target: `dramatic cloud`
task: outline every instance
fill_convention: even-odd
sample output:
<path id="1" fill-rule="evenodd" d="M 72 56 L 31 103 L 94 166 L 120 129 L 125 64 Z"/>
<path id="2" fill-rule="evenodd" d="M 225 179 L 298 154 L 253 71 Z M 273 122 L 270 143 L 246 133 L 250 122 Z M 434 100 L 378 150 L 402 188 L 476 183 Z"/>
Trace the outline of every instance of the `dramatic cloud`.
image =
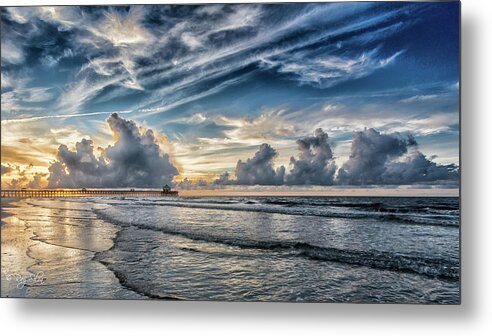
<path id="1" fill-rule="evenodd" d="M 386 164 L 390 159 L 398 157 L 406 153 L 409 140 L 402 137 L 397 134 L 386 135 L 380 133 L 374 129 L 370 128 L 363 131 L 354 133 L 352 140 L 351 151 L 349 160 L 345 162 L 339 171 L 338 176 L 339 183 L 346 184 L 364 185 L 373 184 L 382 184 L 382 176 L 386 168 Z"/>
<path id="2" fill-rule="evenodd" d="M 255 153 L 254 157 L 249 159 L 245 162 L 239 160 L 236 166 L 235 174 L 236 176 L 236 183 L 244 185 L 280 185 L 284 183 L 285 167 L 283 166 L 279 167 L 276 171 L 273 167 L 273 160 L 277 155 L 277 151 L 267 144 L 265 143 L 261 145 L 259 150 Z"/>
<path id="3" fill-rule="evenodd" d="M 453 182 L 454 185 L 457 185 L 459 178 L 458 166 L 454 164 L 444 165 L 439 165 L 431 161 L 423 154 L 415 148 L 411 148 L 409 154 L 400 162 L 394 162 L 386 166 L 386 170 L 383 174 L 382 179 L 385 184 L 409 184 L 420 183 L 447 184 L 448 181 Z"/>
<path id="4" fill-rule="evenodd" d="M 26 185 L 37 173 L 50 171 L 50 186 L 78 186 L 156 185 L 171 182 L 178 166 L 180 173 L 174 182 L 178 188 L 196 188 L 199 178 L 206 178 L 210 186 L 267 183 L 295 185 L 387 183 L 439 183 L 431 180 L 453 181 L 453 168 L 436 165 L 430 155 L 437 154 L 441 163 L 459 163 L 459 24 L 459 4 L 451 2 L 440 4 L 356 2 L 352 3 L 288 4 L 229 4 L 194 6 L 159 5 L 101 6 L 7 7 L 0 9 L 2 25 L 2 74 L 1 93 L 2 160 L 15 171 L 2 176 L 4 181 L 22 180 L 14 165 L 35 165 L 21 182 Z M 412 154 L 415 147 L 407 143 L 405 151 L 378 155 L 372 172 L 359 162 L 365 154 L 342 165 L 349 155 L 351 131 L 361 130 L 361 124 L 384 133 L 413 133 L 422 144 L 421 149 L 428 157 Z M 157 133 L 148 136 L 141 128 L 124 138 L 125 125 L 114 125 L 115 141 L 111 140 L 111 131 L 102 120 L 114 112 L 131 115 L 167 135 L 173 146 L 171 163 Z M 304 143 L 298 156 L 295 140 L 310 134 L 318 128 L 329 134 L 335 158 L 329 146 Z M 279 152 L 273 160 L 257 163 L 253 153 L 262 142 Z M 335 161 L 341 169 L 340 178 L 336 179 Z M 151 146 L 154 142 L 160 146 L 157 150 Z"/>
<path id="5" fill-rule="evenodd" d="M 47 110 L 59 114 L 70 109 L 75 113 L 91 110 L 99 103 L 133 95 L 131 109 L 147 109 L 152 113 L 161 113 L 163 109 L 175 107 L 213 95 L 240 82 L 248 71 L 272 67 L 303 84 L 324 87 L 370 74 L 392 62 L 401 53 L 400 48 L 388 51 L 373 46 L 375 41 L 379 42 L 398 33 L 398 29 L 392 29 L 395 19 L 407 22 L 398 24 L 399 29 L 410 21 L 408 13 L 415 5 L 399 6 L 381 11 L 373 4 L 328 4 L 278 5 L 239 4 L 231 5 L 191 6 L 187 7 L 168 5 L 89 7 L 68 6 L 19 8 L 6 8 L 2 13 L 2 59 L 6 66 L 4 71 L 17 72 L 20 64 L 24 72 L 28 69 L 35 75 L 50 73 L 49 87 L 61 88 Z M 71 76 L 56 76 L 61 69 L 71 72 Z M 353 54 L 347 55 L 347 47 L 357 49 Z M 340 26 L 340 18 L 345 18 L 344 24 Z"/>
<path id="6" fill-rule="evenodd" d="M 299 156 L 290 158 L 290 169 L 288 173 L 283 165 L 275 168 L 274 160 L 279 154 L 271 145 L 263 143 L 251 159 L 237 161 L 233 179 L 229 172 L 225 172 L 212 182 L 206 180 L 185 178 L 180 181 L 172 180 L 179 173 L 167 154 L 163 154 L 158 140 L 164 136 L 155 135 L 152 130 L 140 128 L 132 121 L 124 119 L 114 113 L 106 120 L 117 142 L 104 148 L 95 149 L 92 140 L 84 139 L 76 143 L 74 151 L 64 145 L 60 145 L 57 152 L 57 160 L 49 166 L 48 188 L 63 187 L 73 188 L 88 187 L 148 187 L 157 188 L 167 184 L 182 190 L 213 188 L 229 185 L 269 185 L 273 186 L 290 185 L 349 185 L 353 186 L 376 185 L 436 185 L 457 187 L 459 179 L 459 168 L 456 164 L 440 165 L 434 162 L 435 157 L 427 157 L 419 151 L 415 138 L 409 134 L 395 133 L 385 134 L 371 128 L 353 134 L 349 157 L 338 171 L 327 133 L 319 128 L 315 130 L 314 135 L 301 138 L 296 141 Z M 11 188 L 41 188 L 46 184 L 45 179 L 46 174 L 33 171 L 27 172 L 33 167 L 24 168 L 2 165 L 2 175 L 6 173 L 10 181 L 5 181 L 4 186 Z M 15 176 L 11 175 L 14 170 Z"/>
<path id="7" fill-rule="evenodd" d="M 337 179 L 340 184 L 353 185 L 362 185 L 409 184 L 421 182 L 438 182 L 444 180 L 457 181 L 458 177 L 457 169 L 455 165 L 440 166 L 426 158 L 417 148 L 417 143 L 412 136 L 404 136 L 399 133 L 383 134 L 371 128 L 363 131 L 354 133 L 352 141 L 350 157 L 339 170 Z"/>
<path id="8" fill-rule="evenodd" d="M 309 136 L 297 140 L 297 144 L 299 152 L 299 159 L 291 157 L 290 161 L 292 168 L 286 178 L 287 184 L 294 185 L 332 185 L 334 180 L 334 176 L 337 167 L 334 161 L 333 154 L 328 139 L 328 135 L 321 128 L 317 128 L 314 136 Z"/>
<path id="9" fill-rule="evenodd" d="M 234 173 L 236 179 L 231 179 L 227 171 L 212 183 L 215 185 L 316 185 L 320 186 L 333 185 L 403 185 L 416 184 L 452 186 L 456 186 L 459 178 L 458 166 L 454 164 L 446 165 L 438 165 L 419 151 L 415 138 L 411 135 L 404 135 L 399 133 L 383 134 L 371 128 L 360 132 L 355 132 L 352 140 L 350 157 L 337 172 L 337 168 L 327 134 L 320 128 L 315 131 L 314 136 L 307 136 L 297 140 L 298 158 L 290 157 L 291 171 L 285 173 L 285 167 L 281 166 L 275 170 L 273 160 L 278 155 L 277 151 L 267 144 L 262 144 L 253 157 L 244 162 L 239 159 Z M 184 189 L 196 188 L 196 185 L 186 179 L 179 183 Z"/>
<path id="10" fill-rule="evenodd" d="M 140 130 L 133 121 L 123 119 L 116 114 L 112 114 L 107 121 L 117 140 L 115 144 L 104 149 L 99 148 L 101 155 L 95 156 L 93 142 L 90 140 L 84 139 L 77 143 L 74 151 L 69 150 L 66 145 L 61 145 L 58 150 L 57 157 L 58 161 L 52 164 L 49 168 L 50 175 L 48 179 L 50 187 L 160 187 L 165 184 L 170 184 L 174 176 L 178 175 L 178 171 L 167 154 L 161 154 L 160 147 L 152 130 Z"/>

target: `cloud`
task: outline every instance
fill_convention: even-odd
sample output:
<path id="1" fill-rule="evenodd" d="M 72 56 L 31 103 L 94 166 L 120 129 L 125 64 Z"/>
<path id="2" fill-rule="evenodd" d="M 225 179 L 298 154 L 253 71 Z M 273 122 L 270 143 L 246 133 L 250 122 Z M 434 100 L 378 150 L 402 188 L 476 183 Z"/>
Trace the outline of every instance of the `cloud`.
<path id="1" fill-rule="evenodd" d="M 69 58 L 74 56 L 73 51 L 69 48 L 68 48 L 64 50 L 62 54 L 56 56 L 48 55 L 45 56 L 41 58 L 41 63 L 46 67 L 51 68 L 56 66 L 61 60 L 65 58 Z"/>
<path id="2" fill-rule="evenodd" d="M 16 159 L 47 166 L 61 142 L 55 141 L 46 145 L 48 135 L 42 132 L 21 138 L 37 139 L 33 145 L 3 141 L 15 124 L 26 130 L 36 123 L 64 125 L 70 123 L 85 134 L 73 134 L 74 140 L 64 142 L 73 152 L 75 143 L 89 134 L 94 142 L 106 148 L 109 140 L 100 141 L 85 123 L 87 119 L 102 120 L 98 115 L 124 109 L 140 120 L 155 113 L 149 120 L 172 136 L 175 131 L 181 138 L 172 157 L 191 170 L 178 170 L 193 180 L 228 170 L 232 176 L 237 160 L 248 158 L 261 143 L 267 143 L 280 153 L 274 160 L 288 169 L 289 158 L 295 154 L 295 139 L 322 127 L 338 145 L 350 137 L 351 131 L 365 125 L 384 132 L 409 131 L 418 135 L 437 135 L 422 141 L 427 153 L 438 153 L 442 162 L 457 162 L 455 140 L 449 140 L 449 152 L 443 151 L 443 141 L 456 134 L 458 98 L 455 91 L 443 97 L 428 98 L 441 92 L 437 87 L 417 88 L 431 84 L 423 82 L 401 90 L 399 83 L 409 82 L 385 71 L 377 72 L 375 80 L 360 81 L 355 85 L 331 86 L 371 74 L 393 63 L 404 68 L 404 62 L 415 56 L 408 34 L 395 35 L 416 24 L 415 13 L 429 10 L 428 5 L 408 4 L 389 6 L 372 3 L 338 4 L 170 6 L 123 6 L 89 7 L 79 6 L 6 8 L 2 16 L 3 41 L 12 41 L 22 63 L 4 63 L 2 70 L 2 146 L 2 154 L 15 151 Z M 182 125 L 169 125 L 172 118 L 188 116 L 199 110 L 195 124 L 184 120 Z M 337 164 L 341 167 L 350 146 L 348 142 L 344 153 L 337 144 Z M 428 71 L 428 63 L 417 69 L 412 77 Z M 385 83 L 388 77 L 398 83 L 390 90 Z M 270 73 L 276 72 L 290 80 L 284 81 Z M 307 107 L 310 101 L 318 101 L 320 106 Z M 443 78 L 435 74 L 435 83 Z M 20 86 L 20 77 L 28 80 Z M 376 98 L 368 98 L 375 94 L 384 94 Z M 313 88 L 330 87 L 327 91 Z M 456 77 L 451 88 L 456 89 Z"/>
<path id="3" fill-rule="evenodd" d="M 400 100 L 401 103 L 407 103 L 422 102 L 426 102 L 430 100 L 435 100 L 433 99 L 439 98 L 439 95 L 433 94 L 430 94 L 426 95 L 417 95 L 407 98 Z"/>
<path id="4" fill-rule="evenodd" d="M 405 51 L 401 50 L 389 56 L 385 57 L 379 55 L 379 47 L 352 57 L 333 55 L 325 55 L 314 57 L 304 52 L 292 55 L 274 57 L 270 59 L 264 59 L 261 64 L 268 69 L 273 69 L 280 73 L 286 75 L 302 84 L 307 84 L 322 88 L 327 88 L 343 82 L 364 77 L 369 75 L 375 71 L 392 63 L 399 56 Z"/>
<path id="5" fill-rule="evenodd" d="M 1 58 L 2 62 L 10 63 L 11 64 L 19 64 L 23 62 L 25 58 L 25 56 L 22 50 L 17 44 L 12 41 L 2 38 L 1 47 L 2 52 L 1 53 Z"/>
<path id="6" fill-rule="evenodd" d="M 11 167 L 2 164 L 1 167 L 1 175 L 9 173 L 12 170 Z"/>
<path id="7" fill-rule="evenodd" d="M 205 188 L 209 186 L 209 182 L 203 179 L 193 180 L 192 180 L 187 177 L 184 178 L 184 179 L 178 182 L 175 182 L 171 185 L 175 188 L 179 190 L 192 190 L 201 189 Z"/>
<path id="8" fill-rule="evenodd" d="M 47 175 L 48 174 L 40 173 L 35 173 L 31 181 L 28 182 L 27 187 L 27 188 L 34 189 L 39 189 L 44 187 L 45 186 L 44 179 Z"/>
<path id="9" fill-rule="evenodd" d="M 218 179 L 214 180 L 213 184 L 218 185 L 226 185 L 231 184 L 230 176 L 229 172 L 224 172 L 224 173 L 220 175 Z"/>
<path id="10" fill-rule="evenodd" d="M 2 107 L 4 107 L 10 112 L 12 111 L 26 109 L 25 104 L 33 104 L 40 103 L 51 100 L 54 97 L 53 90 L 49 88 L 35 87 L 29 88 L 19 89 L 3 93 L 1 97 L 2 97 Z"/>
<path id="11" fill-rule="evenodd" d="M 5 189 L 17 189 L 24 188 L 37 189 L 42 188 L 46 186 L 45 178 L 47 174 L 43 172 L 36 172 L 36 167 L 31 164 L 26 165 L 9 164 L 5 165 L 1 164 L 1 175 L 7 175 L 2 177 L 1 186 Z"/>
<path id="12" fill-rule="evenodd" d="M 432 183 L 446 184 L 446 181 L 454 182 L 453 185 L 457 186 L 459 178 L 458 166 L 454 164 L 444 165 L 439 165 L 431 161 L 414 146 L 409 151 L 411 152 L 400 162 L 393 162 L 387 165 L 386 169 L 382 176 L 383 184 L 399 184 Z"/>
<path id="13" fill-rule="evenodd" d="M 316 129 L 313 135 L 300 138 L 296 142 L 299 153 L 297 157 L 290 157 L 291 170 L 287 173 L 284 165 L 275 168 L 274 161 L 279 153 L 270 145 L 264 142 L 252 157 L 244 161 L 239 160 L 234 171 L 234 180 L 227 171 L 211 182 L 201 179 L 185 179 L 173 182 L 173 178 L 178 175 L 178 170 L 171 161 L 168 154 L 163 153 L 162 141 L 163 135 L 155 134 L 152 130 L 137 126 L 133 121 L 123 119 L 115 113 L 106 120 L 117 142 L 104 148 L 94 148 L 93 140 L 83 139 L 76 143 L 72 151 L 67 145 L 60 145 L 57 151 L 56 160 L 49 166 L 48 188 L 69 187 L 160 187 L 165 184 L 170 184 L 179 189 L 199 189 L 223 186 L 250 186 L 254 185 L 273 186 L 303 185 L 322 186 L 336 185 L 341 186 L 385 186 L 408 185 L 457 187 L 459 179 L 459 168 L 456 164 L 440 165 L 434 162 L 435 157 L 427 157 L 418 150 L 418 145 L 412 135 L 399 133 L 383 134 L 373 128 L 353 133 L 349 158 L 338 171 L 330 144 L 328 134 L 321 129 Z M 21 168 L 2 164 L 2 174 L 8 174 L 9 182 L 5 180 L 5 185 L 10 188 L 39 188 L 45 185 L 46 174 L 30 170 L 34 167 Z"/>
<path id="14" fill-rule="evenodd" d="M 122 76 L 117 83 L 128 89 L 144 90 L 137 79 L 137 59 L 140 57 L 148 57 L 148 52 L 147 48 L 154 42 L 154 35 L 145 28 L 142 23 L 148 10 L 145 6 L 130 6 L 128 12 L 123 12 L 113 8 L 105 12 L 102 20 L 94 20 L 86 23 L 88 32 L 93 35 L 89 38 L 80 38 L 81 43 L 89 44 L 90 46 L 95 45 L 106 50 L 106 54 L 95 53 L 91 60 L 86 66 L 93 69 L 96 73 L 105 76 L 111 76 L 117 74 Z M 104 87 L 111 84 L 103 84 Z"/>
<path id="15" fill-rule="evenodd" d="M 57 153 L 57 160 L 49 168 L 50 176 L 48 177 L 49 187 L 160 187 L 165 184 L 170 184 L 174 176 L 178 175 L 178 171 L 171 161 L 168 154 L 162 154 L 161 149 L 157 141 L 157 137 L 152 130 L 139 128 L 133 121 L 124 119 L 115 113 L 106 120 L 114 135 L 116 142 L 104 149 L 98 148 L 100 155 L 96 156 L 92 140 L 84 139 L 77 143 L 74 152 L 64 145 L 60 146 Z"/>
<path id="16" fill-rule="evenodd" d="M 48 115 L 35 117 L 31 117 L 16 119 L 9 119 L 1 120 L 1 124 L 3 125 L 15 123 L 25 123 L 42 120 L 47 119 L 58 119 L 77 118 L 90 116 L 101 115 L 106 115 L 114 113 L 123 114 L 128 114 L 132 112 L 131 110 L 124 110 L 116 112 L 93 112 L 74 114 L 70 114 Z"/>
<path id="17" fill-rule="evenodd" d="M 267 144 L 263 143 L 253 157 L 244 162 L 240 160 L 237 163 L 235 171 L 236 179 L 236 184 L 247 185 L 280 185 L 284 183 L 285 167 L 281 166 L 275 170 L 273 167 L 273 160 L 277 155 L 277 151 Z"/>
<path id="18" fill-rule="evenodd" d="M 60 95 L 48 110 L 55 114 L 67 114 L 68 108 L 75 113 L 96 109 L 94 105 L 130 95 L 137 97 L 128 108 L 135 110 L 144 109 L 160 113 L 217 93 L 227 88 L 241 83 L 246 69 L 258 72 L 257 65 L 261 59 L 288 64 L 281 58 L 292 59 L 299 65 L 304 65 L 295 58 L 299 51 L 308 48 L 316 50 L 316 57 L 308 57 L 314 64 L 304 66 L 312 70 L 320 66 L 326 72 L 326 62 L 343 67 L 342 63 L 361 58 L 363 54 L 343 55 L 323 47 L 332 43 L 321 43 L 328 39 L 345 39 L 348 35 L 357 35 L 373 28 L 382 29 L 408 9 L 397 8 L 380 12 L 372 12 L 373 4 L 328 4 L 293 6 L 253 5 L 229 5 L 191 6 L 184 10 L 178 6 L 115 6 L 94 8 L 73 6 L 26 8 L 8 8 L 4 30 L 9 32 L 9 40 L 24 46 L 33 46 L 42 51 L 42 55 L 37 58 L 51 75 L 68 69 L 68 81 L 61 80 L 66 76 L 52 76 Z M 2 49 L 2 55 L 19 62 L 36 74 L 40 68 L 38 63 L 26 62 L 26 57 L 9 56 Z M 383 66 L 392 60 L 395 50 L 368 63 L 370 67 Z M 371 50 L 365 43 L 358 42 L 362 50 Z M 358 72 L 354 64 L 349 77 Z M 339 26 L 340 17 L 348 20 Z M 326 29 L 316 29 L 321 23 Z M 29 47 L 19 52 L 31 52 Z M 28 111 L 31 116 L 40 111 Z"/>
<path id="19" fill-rule="evenodd" d="M 196 49 L 202 46 L 202 42 L 197 38 L 190 33 L 188 32 L 184 32 L 181 37 L 184 44 L 190 48 L 192 50 Z"/>
<path id="20" fill-rule="evenodd" d="M 443 180 L 449 180 L 457 182 L 458 178 L 457 165 L 438 165 L 428 159 L 418 150 L 416 142 L 412 135 L 405 136 L 399 133 L 383 134 L 371 128 L 359 132 L 355 132 L 352 139 L 350 154 L 349 158 L 338 171 L 337 183 L 347 185 L 385 185 L 408 184 L 420 182 L 431 182 L 438 183 Z"/>
<path id="21" fill-rule="evenodd" d="M 31 163 L 36 166 L 41 167 L 46 171 L 47 168 L 54 159 L 58 148 L 61 144 L 65 144 L 69 146 L 74 146 L 76 142 L 88 135 L 81 128 L 70 126 L 61 126 L 59 122 L 54 121 L 50 123 L 44 120 L 33 121 L 27 125 L 23 123 L 5 123 L 2 119 L 1 130 L 1 151 L 3 163 L 8 163 L 22 165 L 28 165 Z"/>
<path id="22" fill-rule="evenodd" d="M 274 109 L 262 111 L 262 113 L 254 118 L 232 118 L 224 116 L 219 116 L 216 123 L 230 126 L 232 129 L 225 132 L 228 138 L 235 140 L 238 142 L 253 143 L 251 142 L 257 143 L 262 140 L 265 141 L 276 141 L 290 137 L 296 132 L 296 127 L 285 120 L 282 115 L 286 112 L 286 109 L 278 108 L 280 109 Z"/>
<path id="23" fill-rule="evenodd" d="M 187 190 L 194 189 L 194 185 L 195 186 L 192 180 L 191 180 L 186 177 L 182 181 L 173 183 L 173 187 L 182 190 Z"/>
<path id="24" fill-rule="evenodd" d="M 408 143 L 409 139 L 404 138 L 398 134 L 392 134 L 388 135 L 379 133 L 376 129 L 371 128 L 360 132 L 355 132 L 352 138 L 351 150 L 349 159 L 343 164 L 338 173 L 338 181 L 342 184 L 359 185 L 382 184 L 382 176 L 386 168 L 386 164 L 390 159 L 399 157 L 407 152 Z"/>
<path id="25" fill-rule="evenodd" d="M 299 153 L 297 158 L 291 157 L 290 162 L 291 168 L 288 173 L 283 165 L 275 169 L 273 160 L 278 156 L 278 152 L 270 144 L 263 143 L 253 157 L 246 160 L 239 160 L 234 171 L 234 178 L 227 172 L 223 173 L 211 184 L 206 183 L 202 186 L 219 186 L 243 186 L 260 185 L 283 186 L 305 185 L 320 186 L 383 186 L 408 185 L 456 187 L 459 179 L 458 166 L 454 164 L 440 165 L 432 161 L 435 157 L 428 158 L 418 150 L 417 142 L 411 134 L 403 134 L 399 133 L 383 134 L 372 128 L 353 134 L 350 157 L 342 165 L 337 174 L 337 167 L 327 133 L 318 127 L 313 135 L 300 138 L 296 142 Z M 182 189 L 200 189 L 197 183 L 186 178 L 175 185 Z"/>
<path id="26" fill-rule="evenodd" d="M 334 176 L 337 167 L 334 161 L 333 153 L 328 140 L 328 135 L 319 127 L 315 132 L 314 136 L 308 136 L 297 140 L 297 145 L 299 153 L 298 159 L 291 157 L 290 162 L 292 168 L 286 178 L 286 183 L 292 185 L 332 185 L 334 180 Z"/>

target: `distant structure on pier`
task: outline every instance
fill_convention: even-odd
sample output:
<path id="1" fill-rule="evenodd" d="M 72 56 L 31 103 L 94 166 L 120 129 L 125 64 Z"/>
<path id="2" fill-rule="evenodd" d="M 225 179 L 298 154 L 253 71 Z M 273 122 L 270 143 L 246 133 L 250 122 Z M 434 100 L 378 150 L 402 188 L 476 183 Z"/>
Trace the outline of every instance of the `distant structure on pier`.
<path id="1" fill-rule="evenodd" d="M 172 188 L 166 184 L 162 189 L 162 190 L 161 194 L 164 196 L 178 196 L 178 191 L 170 189 Z"/>
<path id="2" fill-rule="evenodd" d="M 77 189 L 26 189 L 28 188 L 17 189 L 1 190 L 1 198 L 42 198 L 65 197 L 94 197 L 117 196 L 142 197 L 176 196 L 180 195 L 177 190 L 172 190 L 170 186 L 166 185 L 160 190 L 136 190 L 132 188 L 128 190 L 112 189 L 89 189 L 85 188 Z"/>

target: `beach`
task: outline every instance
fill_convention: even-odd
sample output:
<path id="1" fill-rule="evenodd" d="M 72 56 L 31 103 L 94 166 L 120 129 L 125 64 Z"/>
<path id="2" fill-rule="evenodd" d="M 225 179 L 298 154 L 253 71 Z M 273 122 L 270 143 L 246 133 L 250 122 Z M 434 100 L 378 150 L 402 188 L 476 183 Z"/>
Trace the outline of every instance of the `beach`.
<path id="1" fill-rule="evenodd" d="M 24 201 L 11 199 L 7 202 L 2 201 L 2 297 L 77 298 L 112 299 L 110 298 L 131 299 L 141 298 L 142 296 L 121 286 L 114 274 L 97 261 L 93 260 L 96 253 L 111 248 L 117 230 L 111 225 L 87 216 L 78 217 L 80 210 L 68 210 L 60 212 L 54 209 L 45 209 L 33 208 L 25 205 Z"/>
<path id="2" fill-rule="evenodd" d="M 229 197 L 134 198 L 122 197 L 2 200 L 2 297 L 200 300 L 243 301 L 409 303 L 459 303 L 459 203 L 456 197 L 389 198 L 379 197 Z"/>

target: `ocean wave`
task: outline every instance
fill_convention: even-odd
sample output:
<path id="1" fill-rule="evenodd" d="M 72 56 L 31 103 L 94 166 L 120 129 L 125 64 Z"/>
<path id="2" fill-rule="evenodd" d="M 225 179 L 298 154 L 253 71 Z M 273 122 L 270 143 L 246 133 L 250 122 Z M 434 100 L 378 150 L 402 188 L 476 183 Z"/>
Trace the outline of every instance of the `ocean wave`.
<path id="1" fill-rule="evenodd" d="M 379 211 L 397 213 L 422 212 L 426 213 L 438 211 L 458 211 L 459 209 L 453 206 L 432 205 L 432 206 L 425 205 L 397 206 L 393 206 L 380 203 L 333 203 L 328 206 L 348 208 L 365 209 Z M 319 205 L 323 206 L 322 204 Z"/>
<path id="2" fill-rule="evenodd" d="M 458 213 L 459 209 L 459 204 L 455 202 L 430 203 L 420 204 L 406 200 L 402 203 L 388 202 L 388 200 L 381 200 L 371 201 L 358 199 L 356 200 L 347 200 L 338 198 L 310 197 L 303 198 L 293 197 L 284 198 L 280 197 L 271 198 L 269 197 L 259 197 L 251 198 L 237 197 L 224 199 L 220 197 L 210 198 L 180 197 L 179 202 L 195 204 L 234 204 L 238 205 L 243 204 L 274 205 L 286 207 L 323 207 L 346 208 L 362 209 L 383 212 L 399 213 L 418 212 L 429 213 L 446 211 L 452 213 Z M 158 199 L 153 200 L 158 203 Z"/>
<path id="3" fill-rule="evenodd" d="M 445 214 L 402 213 L 379 211 L 338 211 L 329 207 L 321 208 L 320 209 L 308 207 L 275 207 L 258 204 L 233 204 L 201 203 L 194 203 L 178 201 L 169 202 L 157 201 L 152 202 L 135 202 L 140 206 L 160 206 L 177 207 L 199 209 L 236 211 L 257 212 L 289 215 L 312 216 L 334 218 L 359 219 L 377 219 L 394 221 L 409 224 L 459 227 L 459 222 L 458 216 Z M 117 205 L 120 203 L 116 203 L 112 205 Z"/>
<path id="4" fill-rule="evenodd" d="M 130 225 L 161 232 L 167 234 L 178 235 L 189 239 L 213 243 L 217 243 L 240 248 L 281 251 L 286 251 L 296 255 L 314 260 L 337 262 L 393 271 L 417 273 L 425 276 L 441 278 L 455 281 L 459 280 L 459 265 L 457 261 L 455 262 L 438 258 L 431 258 L 420 256 L 413 256 L 383 251 L 368 251 L 350 250 L 317 246 L 305 242 L 295 241 L 260 241 L 219 236 L 173 229 L 165 227 L 159 227 L 149 224 L 131 222 L 125 222 L 118 220 L 107 214 L 102 210 L 94 209 L 95 213 L 103 220 L 110 222 L 117 225 L 126 226 Z"/>

